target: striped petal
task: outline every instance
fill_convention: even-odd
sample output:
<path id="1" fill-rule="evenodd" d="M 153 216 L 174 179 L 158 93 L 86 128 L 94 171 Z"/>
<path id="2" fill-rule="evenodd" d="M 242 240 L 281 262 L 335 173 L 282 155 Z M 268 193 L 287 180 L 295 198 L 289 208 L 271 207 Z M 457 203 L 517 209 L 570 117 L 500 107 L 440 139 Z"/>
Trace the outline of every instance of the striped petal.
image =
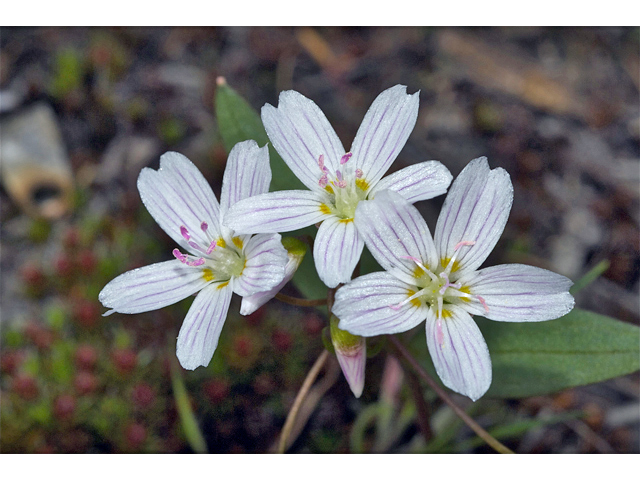
<path id="1" fill-rule="evenodd" d="M 350 281 L 354 269 L 360 258 L 364 246 L 364 242 L 358 232 L 352 219 L 344 220 L 333 215 L 325 219 L 320 226 L 316 235 L 313 253 L 316 269 L 321 280 L 330 288 L 335 288 L 341 283 L 346 283 Z"/>
<path id="2" fill-rule="evenodd" d="M 336 293 L 332 313 L 340 319 L 339 328 L 350 332 L 355 335 L 370 336 L 399 333 L 412 329 L 426 318 L 428 309 L 418 302 L 406 301 L 409 297 L 415 293 L 412 286 L 400 280 L 386 272 L 376 272 L 356 278 L 348 284 L 341 287 Z"/>
<path id="3" fill-rule="evenodd" d="M 260 234 L 249 238 L 243 249 L 246 259 L 245 267 L 241 275 L 234 280 L 234 292 L 242 296 L 250 295 L 270 289 L 281 283 L 285 275 L 285 267 L 288 261 L 287 250 L 282 246 L 280 234 Z"/>
<path id="4" fill-rule="evenodd" d="M 468 288 L 470 293 L 482 297 L 486 303 L 488 310 L 487 312 L 477 299 L 473 299 L 465 306 L 470 313 L 481 315 L 493 320 L 511 322 L 528 322 L 543 321 L 558 318 L 568 313 L 573 308 L 574 300 L 569 291 L 572 283 L 568 278 L 544 269 L 526 265 L 511 264 L 485 268 L 471 274 L 466 278 L 461 278 L 460 282 Z"/>
<path id="5" fill-rule="evenodd" d="M 239 234 L 251 233 L 275 233 L 296 230 L 317 223 L 328 217 L 328 208 L 322 195 L 312 191 L 292 190 L 267 193 L 239 201 L 230 208 L 225 218 L 225 224 Z"/>
<path id="6" fill-rule="evenodd" d="M 272 176 L 269 161 L 269 154 L 267 146 L 260 148 L 254 140 L 249 140 L 235 145 L 229 154 L 223 178 L 220 202 L 220 209 L 223 217 L 231 206 L 243 199 L 268 192 Z"/>
<path id="7" fill-rule="evenodd" d="M 416 208 L 403 198 L 400 194 L 390 190 L 382 190 L 373 200 L 360 202 L 356 210 L 355 223 L 369 250 L 377 261 L 383 268 L 409 283 L 415 279 L 416 264 L 411 258 L 419 259 L 422 264 L 433 269 L 438 263 L 438 258 L 432 238 L 426 223 Z"/>
<path id="8" fill-rule="evenodd" d="M 299 255 L 288 253 L 288 260 L 284 270 L 284 277 L 282 281 L 274 287 L 267 290 L 258 292 L 254 294 L 243 296 L 240 309 L 240 313 L 243 315 L 249 315 L 254 312 L 263 305 L 276 296 L 276 295 L 291 279 L 294 275 L 303 259 L 304 255 Z"/>
<path id="9" fill-rule="evenodd" d="M 442 259 L 453 257 L 456 245 L 462 242 L 475 242 L 473 246 L 461 248 L 457 253 L 457 273 L 460 277 L 467 271 L 476 270 L 492 251 L 503 231 L 509 215 L 513 199 L 513 189 L 509 175 L 504 169 L 498 168 L 490 171 L 486 157 L 481 157 L 470 162 L 452 184 L 444 203 L 435 229 L 435 242 Z"/>
<path id="10" fill-rule="evenodd" d="M 99 294 L 99 300 L 106 307 L 112 309 L 108 314 L 115 312 L 130 314 L 151 311 L 173 304 L 201 290 L 207 283 L 203 274 L 202 269 L 186 265 L 177 260 L 172 260 L 150 265 L 132 270 L 120 275 L 108 283 Z"/>
<path id="11" fill-rule="evenodd" d="M 451 182 L 452 176 L 448 169 L 438 161 L 427 161 L 404 168 L 388 176 L 381 179 L 371 190 L 369 194 L 369 198 L 375 197 L 376 193 L 385 189 L 389 189 L 400 193 L 405 199 L 411 203 L 436 197 L 445 193 Z"/>
<path id="12" fill-rule="evenodd" d="M 184 156 L 175 152 L 167 152 L 161 156 L 159 170 L 144 168 L 139 175 L 137 183 L 141 198 L 145 206 L 161 228 L 177 243 L 184 249 L 193 251 L 181 233 L 181 226 L 187 227 L 193 241 L 201 245 L 207 245 L 211 242 L 201 229 L 202 222 L 207 222 L 210 235 L 219 236 L 220 216 L 219 205 L 209 185 L 196 166 Z"/>
<path id="13" fill-rule="evenodd" d="M 322 174 L 318 162 L 320 155 L 324 156 L 325 163 L 333 172 L 340 166 L 339 162 L 345 151 L 333 128 L 321 110 L 314 102 L 295 91 L 285 91 L 280 93 L 278 107 L 267 104 L 262 108 L 261 117 L 267 133 L 276 150 L 294 173 L 310 190 L 321 190 L 318 181 Z"/>
<path id="14" fill-rule="evenodd" d="M 200 366 L 207 366 L 212 358 L 218 343 L 220 333 L 226 319 L 232 295 L 232 284 L 221 287 L 222 284 L 211 284 L 202 290 L 198 295 L 191 306 L 183 323 L 178 336 L 176 353 L 181 365 L 186 369 L 193 370 Z"/>
<path id="15" fill-rule="evenodd" d="M 430 309 L 426 323 L 426 333 L 427 345 L 436 371 L 445 386 L 476 401 L 485 393 L 491 384 L 492 376 L 491 361 L 487 345 L 478 327 L 469 314 L 461 308 L 452 305 L 448 307 L 449 316 L 438 321 L 434 312 Z"/>
<path id="16" fill-rule="evenodd" d="M 405 86 L 397 85 L 384 91 L 376 98 L 367 112 L 353 142 L 351 150 L 356 167 L 362 171 L 367 182 L 371 185 L 375 185 L 387 171 L 405 144 L 416 123 L 418 113 L 419 99 L 418 92 L 408 96 Z"/>

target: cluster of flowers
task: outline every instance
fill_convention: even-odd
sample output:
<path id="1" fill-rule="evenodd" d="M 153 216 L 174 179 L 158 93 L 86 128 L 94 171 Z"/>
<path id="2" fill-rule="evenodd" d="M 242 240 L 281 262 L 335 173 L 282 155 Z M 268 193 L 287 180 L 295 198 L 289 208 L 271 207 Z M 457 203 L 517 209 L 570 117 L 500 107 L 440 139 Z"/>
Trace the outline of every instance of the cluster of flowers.
<path id="1" fill-rule="evenodd" d="M 281 92 L 277 109 L 267 103 L 262 110 L 262 120 L 273 146 L 308 190 L 268 192 L 271 178 L 267 145 L 261 148 L 253 141 L 240 142 L 229 153 L 219 204 L 205 178 L 187 158 L 172 151 L 161 156 L 159 171 L 143 168 L 137 183 L 143 203 L 160 226 L 181 247 L 173 250 L 175 259 L 126 272 L 109 283 L 100 294 L 100 301 L 113 313 L 138 313 L 165 307 L 199 291 L 183 323 L 177 341 L 177 355 L 183 367 L 192 370 L 211 361 L 234 292 L 242 297 L 241 314 L 250 314 L 274 296 L 292 278 L 303 256 L 299 248 L 282 242 L 280 234 L 316 224 L 318 228 L 312 252 L 319 277 L 330 289 L 338 287 L 333 308 L 332 336 L 340 364 L 354 394 L 359 397 L 363 389 L 366 345 L 364 337 L 408 331 L 426 319 L 426 341 L 436 370 L 444 385 L 476 401 L 490 387 L 492 372 L 488 348 L 471 315 L 481 315 L 496 321 L 525 322 L 555 319 L 571 311 L 574 301 L 568 290 L 572 281 L 553 272 L 526 265 L 501 265 L 478 270 L 496 244 L 506 224 L 514 193 L 508 173 L 500 168 L 491 170 L 485 157 L 472 160 L 453 183 L 451 173 L 438 161 L 419 162 L 383 178 L 413 129 L 418 115 L 418 93 L 409 96 L 400 84 L 379 94 L 367 113 L 348 153 L 317 104 L 295 91 Z M 451 184 L 433 236 L 413 203 L 443 194 Z M 384 271 L 351 279 L 365 244 Z"/>

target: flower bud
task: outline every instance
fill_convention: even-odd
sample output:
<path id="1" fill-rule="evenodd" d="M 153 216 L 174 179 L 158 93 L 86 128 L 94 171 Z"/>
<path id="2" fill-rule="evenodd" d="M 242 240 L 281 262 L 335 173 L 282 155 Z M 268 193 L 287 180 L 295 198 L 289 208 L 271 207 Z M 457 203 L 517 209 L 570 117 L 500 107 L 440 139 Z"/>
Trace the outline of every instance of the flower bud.
<path id="1" fill-rule="evenodd" d="M 352 391 L 356 398 L 360 397 L 363 391 L 365 375 L 366 355 L 366 341 L 364 337 L 353 335 L 347 331 L 338 328 L 339 319 L 332 315 L 330 321 L 330 330 L 332 343 L 334 347 L 337 358 L 343 373 Z"/>
<path id="2" fill-rule="evenodd" d="M 283 237 L 282 244 L 287 251 L 288 255 L 288 261 L 285 267 L 285 274 L 284 278 L 280 284 L 270 290 L 243 297 L 240 310 L 241 315 L 248 315 L 254 312 L 268 301 L 275 297 L 275 296 L 294 275 L 302 261 L 306 252 L 306 245 L 301 241 L 293 237 Z"/>

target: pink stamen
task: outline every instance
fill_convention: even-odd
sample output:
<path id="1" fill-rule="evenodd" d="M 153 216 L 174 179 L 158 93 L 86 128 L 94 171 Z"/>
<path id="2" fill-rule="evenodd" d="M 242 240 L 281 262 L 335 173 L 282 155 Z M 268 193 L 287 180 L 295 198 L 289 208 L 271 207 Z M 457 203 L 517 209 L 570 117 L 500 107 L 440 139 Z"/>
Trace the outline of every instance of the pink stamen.
<path id="1" fill-rule="evenodd" d="M 190 235 L 186 227 L 185 226 L 181 226 L 180 229 L 181 234 L 186 241 L 190 240 Z"/>
<path id="2" fill-rule="evenodd" d="M 326 174 L 327 172 L 328 174 L 328 169 L 325 167 L 324 162 L 324 156 L 322 153 L 319 157 L 318 164 L 322 172 Z"/>
<path id="3" fill-rule="evenodd" d="M 342 165 L 348 162 L 351 157 L 352 157 L 352 153 L 350 152 L 347 153 L 341 157 L 340 164 Z"/>
<path id="4" fill-rule="evenodd" d="M 319 185 L 321 188 L 325 188 L 327 186 L 328 178 L 327 173 L 323 174 L 319 180 Z"/>
<path id="5" fill-rule="evenodd" d="M 176 259 L 189 266 L 200 266 L 205 263 L 205 259 L 204 258 L 200 258 L 194 261 L 189 260 L 187 256 L 187 255 L 182 254 L 177 248 L 172 251 L 172 252 Z"/>
<path id="6" fill-rule="evenodd" d="M 208 228 L 208 224 L 207 223 L 203 221 L 201 224 L 201 230 L 204 232 L 206 232 Z"/>
<path id="7" fill-rule="evenodd" d="M 187 259 L 186 260 L 186 255 L 182 254 L 176 247 L 172 252 L 176 259 L 180 260 L 182 263 L 186 263 Z"/>
<path id="8" fill-rule="evenodd" d="M 454 251 L 457 251 L 460 247 L 465 246 L 471 246 L 475 245 L 476 242 L 474 241 L 461 241 L 454 247 Z"/>
<path id="9" fill-rule="evenodd" d="M 450 283 L 450 282 L 446 273 L 441 271 L 440 276 L 441 278 L 445 279 L 446 283 L 447 284 L 443 285 L 439 291 L 439 295 L 444 295 L 448 287 L 452 287 L 458 289 L 460 289 L 462 285 L 459 283 Z"/>
<path id="10" fill-rule="evenodd" d="M 209 255 L 214 251 L 217 245 L 217 243 L 214 239 L 210 244 L 206 251 L 206 254 Z"/>
<path id="11" fill-rule="evenodd" d="M 355 173 L 357 178 L 361 178 L 363 175 L 363 171 L 360 169 L 356 169 Z"/>
<path id="12" fill-rule="evenodd" d="M 337 181 L 336 185 L 340 188 L 345 188 L 346 186 L 346 182 L 343 178 L 343 177 L 342 173 L 338 170 L 336 172 Z"/>
<path id="13" fill-rule="evenodd" d="M 478 295 L 476 296 L 484 308 L 485 309 L 485 313 L 489 313 L 489 309 L 487 305 L 485 300 L 480 296 Z"/>

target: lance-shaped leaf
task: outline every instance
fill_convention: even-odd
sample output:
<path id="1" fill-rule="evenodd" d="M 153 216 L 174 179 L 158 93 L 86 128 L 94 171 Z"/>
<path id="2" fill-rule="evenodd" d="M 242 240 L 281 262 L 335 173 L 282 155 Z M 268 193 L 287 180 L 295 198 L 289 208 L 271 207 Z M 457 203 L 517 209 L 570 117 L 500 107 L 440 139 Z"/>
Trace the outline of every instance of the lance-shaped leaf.
<path id="1" fill-rule="evenodd" d="M 636 326 L 596 313 L 574 308 L 570 313 L 558 319 L 540 323 L 511 323 L 493 322 L 476 316 L 476 321 L 487 343 L 491 356 L 493 368 L 493 381 L 486 397 L 517 398 L 553 393 L 568 388 L 599 382 L 634 372 L 640 369 L 640 329 Z M 428 371 L 435 372 L 420 331 L 411 342 L 412 351 Z"/>

